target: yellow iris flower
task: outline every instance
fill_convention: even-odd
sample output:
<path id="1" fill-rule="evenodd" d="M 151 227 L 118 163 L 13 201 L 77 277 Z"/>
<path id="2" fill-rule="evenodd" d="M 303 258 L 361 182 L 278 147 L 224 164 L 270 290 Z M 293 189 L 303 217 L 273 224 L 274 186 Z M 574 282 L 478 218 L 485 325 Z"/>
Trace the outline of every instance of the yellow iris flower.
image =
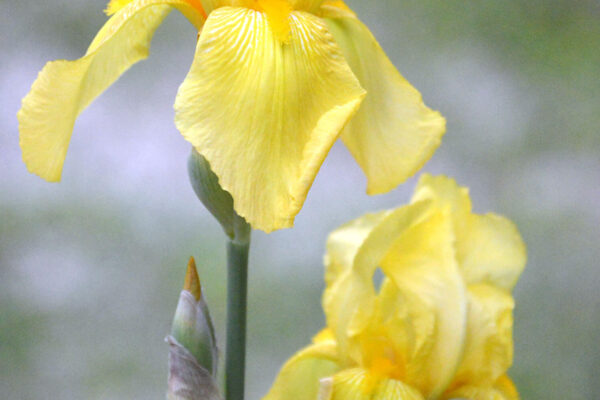
<path id="1" fill-rule="evenodd" d="M 114 14 L 97 34 L 84 57 L 74 61 L 61 60 L 48 63 L 40 73 L 18 114 L 21 146 L 24 160 L 29 170 L 50 181 L 59 181 L 76 116 L 134 63 L 146 57 L 154 32 L 172 8 L 180 10 L 200 32 L 193 64 L 178 93 L 175 104 L 175 122 L 181 133 L 209 162 L 224 189 L 231 193 L 237 212 L 255 228 L 270 231 L 291 226 L 324 159 L 336 139 L 340 136 L 368 177 L 368 193 L 375 194 L 389 191 L 415 173 L 430 157 L 439 144 L 445 129 L 445 120 L 423 104 L 420 94 L 395 69 L 368 29 L 342 1 L 322 0 L 112 0 L 107 7 L 107 14 Z"/>
<path id="2" fill-rule="evenodd" d="M 394 210 L 366 215 L 343 226 L 330 235 L 327 245 L 324 306 L 328 327 L 315 337 L 312 344 L 294 355 L 283 367 L 265 400 L 414 400 L 435 399 L 518 400 L 518 393 L 506 373 L 512 362 L 513 352 L 512 332 L 514 303 L 511 292 L 526 262 L 525 247 L 516 228 L 509 220 L 494 214 L 478 215 L 472 213 L 468 190 L 460 187 L 450 178 L 425 175 L 420 180 L 411 204 Z M 373 277 L 378 266 L 384 275 L 380 288 L 375 288 Z"/>

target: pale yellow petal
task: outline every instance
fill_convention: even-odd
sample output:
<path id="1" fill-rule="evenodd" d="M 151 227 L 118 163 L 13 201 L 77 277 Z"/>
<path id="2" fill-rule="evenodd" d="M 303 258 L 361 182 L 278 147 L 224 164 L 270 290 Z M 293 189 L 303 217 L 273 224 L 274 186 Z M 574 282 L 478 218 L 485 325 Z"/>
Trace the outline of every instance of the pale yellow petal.
<path id="1" fill-rule="evenodd" d="M 406 366 L 406 379 L 428 397 L 434 398 L 445 390 L 452 380 L 461 359 L 466 332 L 467 304 L 466 290 L 457 263 L 454 247 L 454 235 L 449 210 L 436 210 L 423 222 L 413 225 L 399 236 L 381 263 L 382 270 L 398 288 L 404 302 L 409 306 L 407 313 L 388 316 L 383 324 L 388 324 L 390 320 L 398 324 L 420 321 L 411 329 L 418 329 L 408 350 L 408 354 L 404 354 Z M 430 313 L 435 316 L 432 323 Z"/>
<path id="2" fill-rule="evenodd" d="M 335 337 L 332 331 L 328 328 L 324 328 L 312 338 L 313 343 L 317 343 L 315 344 L 326 342 L 331 342 L 335 343 Z"/>
<path id="3" fill-rule="evenodd" d="M 260 3 L 271 3 L 275 4 L 279 3 L 284 7 L 291 6 L 294 10 L 307 11 L 315 14 L 318 11 L 321 4 L 324 0 L 200 0 L 206 11 L 209 13 L 216 9 L 223 7 L 243 7 L 255 9 L 260 8 Z M 282 4 L 287 2 L 287 5 Z"/>
<path id="4" fill-rule="evenodd" d="M 296 354 L 283 366 L 270 390 L 263 400 L 315 400 L 319 389 L 319 383 L 320 379 L 331 376 L 341 369 L 337 362 L 337 349 L 334 342 L 328 341 L 327 342 L 314 344 L 302 350 Z"/>
<path id="5" fill-rule="evenodd" d="M 471 212 L 472 207 L 468 188 L 459 186 L 454 179 L 441 175 L 435 176 L 425 173 L 420 177 L 412 198 L 412 202 L 427 200 L 434 201 L 439 208 L 449 207 L 454 221 L 455 228 L 458 232 L 462 229 L 460 223 L 464 224 L 468 216 Z"/>
<path id="6" fill-rule="evenodd" d="M 416 173 L 432 155 L 439 145 L 445 129 L 445 119 L 437 112 L 433 111 L 424 105 L 420 93 L 405 80 L 391 63 L 367 27 L 355 18 L 328 19 L 328 24 L 346 59 L 362 85 L 367 91 L 367 96 L 359 111 L 342 133 L 342 139 L 367 176 L 368 181 L 367 192 L 372 195 L 389 191 Z"/>
<path id="7" fill-rule="evenodd" d="M 496 382 L 494 386 L 495 389 L 503 394 L 506 400 L 519 400 L 520 396 L 516 387 L 512 380 L 506 375 L 502 375 Z"/>
<path id="8" fill-rule="evenodd" d="M 110 0 L 106 7 L 105 12 L 107 15 L 112 15 L 119 11 L 119 10 L 123 8 L 133 1 L 134 0 Z"/>
<path id="9" fill-rule="evenodd" d="M 322 389 L 318 400 L 424 400 L 424 396 L 415 388 L 401 381 L 373 375 L 367 371 L 359 368 L 343 370 L 329 379 L 322 381 Z"/>
<path id="10" fill-rule="evenodd" d="M 457 240 L 457 255 L 463 276 L 467 283 L 487 282 L 510 291 L 514 286 L 524 268 L 526 261 L 526 250 L 522 239 L 515 225 L 507 219 L 492 213 L 484 215 L 472 214 L 468 188 L 460 187 L 453 179 L 443 176 L 432 176 L 424 173 L 419 182 L 412 201 L 430 200 L 435 201 L 439 207 L 450 206 Z"/>
<path id="11" fill-rule="evenodd" d="M 346 362 L 359 362 L 362 358 L 359 342 L 349 342 L 366 329 L 374 313 L 376 294 L 372 279 L 375 271 L 395 240 L 409 227 L 420 222 L 427 217 L 429 204 L 424 202 L 415 204 L 392 211 L 387 211 L 375 214 L 369 214 L 343 226 L 332 233 L 327 241 L 326 270 L 326 288 L 323 298 L 323 306 L 327 319 L 327 324 L 334 334 L 340 348 L 340 353 Z"/>
<path id="12" fill-rule="evenodd" d="M 516 388 L 512 381 L 504 374 L 493 386 L 471 385 L 466 385 L 449 392 L 442 397 L 445 400 L 465 399 L 472 400 L 519 400 L 520 397 Z"/>
<path id="13" fill-rule="evenodd" d="M 356 14 L 346 5 L 344 1 L 340 0 L 326 0 L 321 3 L 320 9 L 322 17 L 327 18 L 356 18 Z"/>
<path id="14" fill-rule="evenodd" d="M 512 336 L 513 320 L 512 313 L 514 306 L 514 302 L 512 298 L 506 291 L 487 284 L 475 284 L 468 287 L 469 299 L 467 333 L 463 358 L 455 377 L 453 386 L 470 384 L 485 385 L 491 385 L 505 373 L 512 363 L 513 355 L 513 340 Z"/>
<path id="15" fill-rule="evenodd" d="M 270 231 L 291 226 L 325 157 L 344 126 L 360 105 L 364 92 L 344 60 L 327 27 L 320 19 L 307 13 L 293 12 L 290 16 L 290 35 L 287 44 L 275 38 L 265 14 L 251 9 L 222 7 L 211 13 L 201 34 L 192 67 L 178 94 L 176 102 L 176 125 L 180 131 L 209 162 L 222 187 L 233 196 L 235 210 L 255 228 Z"/>
<path id="16" fill-rule="evenodd" d="M 150 43 L 155 30 L 173 6 L 190 9 L 189 3 L 183 0 L 137 0 L 129 4 L 110 19 L 99 32 L 85 56 L 75 61 L 58 60 L 48 63 L 39 74 L 29 93 L 23 100 L 18 116 L 20 136 L 20 144 L 25 164 L 30 171 L 49 181 L 60 181 L 61 172 L 76 118 L 88 105 L 134 63 L 147 57 Z M 194 14 L 195 10 L 189 9 L 189 15 Z"/>
<path id="17" fill-rule="evenodd" d="M 457 242 L 457 251 L 465 280 L 469 283 L 486 282 L 508 290 L 512 290 L 526 265 L 526 250 L 525 245 L 515 225 L 510 220 L 492 213 L 484 215 L 473 215 L 469 218 L 465 234 Z"/>

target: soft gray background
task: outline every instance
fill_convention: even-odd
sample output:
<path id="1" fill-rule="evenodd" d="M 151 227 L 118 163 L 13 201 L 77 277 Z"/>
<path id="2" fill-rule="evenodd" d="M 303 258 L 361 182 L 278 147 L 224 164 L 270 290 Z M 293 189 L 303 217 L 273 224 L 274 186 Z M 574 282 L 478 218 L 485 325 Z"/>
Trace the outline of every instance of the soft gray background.
<path id="1" fill-rule="evenodd" d="M 168 330 L 189 255 L 196 256 L 221 336 L 224 330 L 224 236 L 195 198 L 187 180 L 186 163 L 189 147 L 174 128 L 172 103 L 193 57 L 196 33 L 183 17 L 174 13 L 157 32 L 150 59 L 135 66 L 78 118 L 61 184 L 49 184 L 28 173 L 21 162 L 15 113 L 39 70 L 47 60 L 79 58 L 105 19 L 102 0 L 0 0 L 0 397 L 8 399 L 162 399 L 165 388 L 167 347 L 162 340 Z M 440 0 L 349 0 L 405 76 L 422 92 L 426 102 L 446 115 L 449 129 L 441 147 L 424 171 L 450 174 L 470 188 L 477 212 L 497 211 L 516 221 L 529 248 L 529 264 L 516 290 L 515 363 L 511 372 L 525 399 L 600 399 L 600 336 L 599 262 L 600 258 L 600 111 L 600 4 L 594 0 L 529 0 L 466 2 Z M 336 144 L 318 176 L 294 229 L 269 234 L 255 233 L 251 257 L 248 398 L 257 400 L 267 389 L 281 363 L 321 328 L 322 257 L 327 233 L 344 222 L 368 211 L 401 205 L 409 199 L 414 179 L 388 195 L 371 198 L 364 194 L 365 179 L 344 148 Z"/>

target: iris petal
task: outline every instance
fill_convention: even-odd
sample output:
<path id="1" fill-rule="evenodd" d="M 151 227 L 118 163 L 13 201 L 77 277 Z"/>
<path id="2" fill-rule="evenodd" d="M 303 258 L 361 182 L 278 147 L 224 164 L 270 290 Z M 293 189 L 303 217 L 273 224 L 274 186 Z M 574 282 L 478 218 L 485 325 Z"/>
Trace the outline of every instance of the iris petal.
<path id="1" fill-rule="evenodd" d="M 469 296 L 468 318 L 466 344 L 462 361 L 454 380 L 455 384 L 460 383 L 476 382 L 482 385 L 492 385 L 498 378 L 502 376 L 512 363 L 513 355 L 513 343 L 512 334 L 513 320 L 512 313 L 514 306 L 514 299 L 505 291 L 487 284 L 475 284 L 469 286 L 468 292 Z"/>
<path id="2" fill-rule="evenodd" d="M 376 294 L 372 279 L 374 272 L 389 250 L 395 239 L 409 227 L 423 220 L 427 215 L 428 204 L 424 202 L 392 211 L 368 214 L 341 227 L 332 233 L 327 242 L 327 253 L 325 258 L 326 270 L 326 288 L 323 298 L 323 306 L 327 319 L 327 325 L 332 331 L 340 347 L 340 353 L 344 358 L 345 363 L 360 363 L 362 356 L 360 345 L 356 341 L 356 336 L 367 328 L 375 311 Z"/>
<path id="3" fill-rule="evenodd" d="M 506 375 L 502 375 L 494 385 L 483 386 L 475 385 L 465 385 L 445 395 L 442 399 L 458 399 L 481 400 L 519 400 L 519 395 L 512 381 Z"/>
<path id="4" fill-rule="evenodd" d="M 437 202 L 440 207 L 451 206 L 457 240 L 457 255 L 464 279 L 468 284 L 486 282 L 506 290 L 511 290 L 516 283 L 526 263 L 526 247 L 515 225 L 506 218 L 492 213 L 484 215 L 472 214 L 468 192 L 466 188 L 459 187 L 453 179 L 442 176 L 434 177 L 425 173 L 420 180 L 413 201 L 431 199 Z"/>
<path id="5" fill-rule="evenodd" d="M 416 389 L 400 381 L 371 375 L 365 370 L 357 368 L 342 371 L 335 375 L 329 380 L 324 381 L 322 384 L 325 388 L 320 393 L 319 400 L 423 400 L 424 398 Z"/>
<path id="6" fill-rule="evenodd" d="M 223 7 L 211 13 L 201 34 L 191 70 L 179 90 L 176 102 L 176 125 L 185 138 L 208 160 L 222 187 L 233 196 L 235 210 L 255 228 L 270 231 L 291 226 L 325 157 L 344 126 L 360 105 L 364 92 L 345 61 L 326 26 L 320 19 L 308 13 L 294 12 L 290 15 L 290 32 L 287 44 L 276 39 L 265 14 L 251 9 Z"/>
<path id="7" fill-rule="evenodd" d="M 195 23 L 201 24 L 202 16 L 184 0 L 138 0 L 129 4 L 110 19 L 99 32 L 84 57 L 74 61 L 59 60 L 48 63 L 39 74 L 28 95 L 23 99 L 22 107 L 18 113 L 21 149 L 26 166 L 32 172 L 49 181 L 59 181 L 74 124 L 77 117 L 87 106 L 133 64 L 147 57 L 149 46 L 155 30 L 160 24 L 174 5 L 194 17 Z"/>
<path id="8" fill-rule="evenodd" d="M 309 346 L 295 354 L 292 358 L 288 360 L 279 373 L 273 386 L 263 400 L 316 400 L 319 389 L 319 383 L 320 379 L 333 375 L 340 370 L 336 357 L 337 351 L 335 343 L 331 341 L 327 341 L 314 344 Z"/>
<path id="9" fill-rule="evenodd" d="M 419 342 L 418 339 L 425 338 L 427 331 L 415 337 L 412 352 L 407 353 L 406 368 L 407 380 L 429 397 L 434 398 L 446 389 L 455 373 L 461 359 L 466 332 L 467 304 L 466 290 L 457 263 L 454 248 L 454 236 L 451 219 L 448 211 L 435 208 L 428 218 L 422 222 L 414 225 L 396 237 L 397 239 L 380 265 L 387 277 L 398 287 L 403 299 L 411 306 L 409 312 L 414 320 L 428 322 L 423 317 L 430 313 L 435 316 L 433 330 L 428 327 L 434 335 L 426 341 Z"/>
<path id="10" fill-rule="evenodd" d="M 417 172 L 431 156 L 440 143 L 442 135 L 445 131 L 445 120 L 439 113 L 430 109 L 424 105 L 420 93 L 403 78 L 387 57 L 367 27 L 355 18 L 327 19 L 328 24 L 346 59 L 368 94 L 359 111 L 342 133 L 342 139 L 367 176 L 368 181 L 367 192 L 371 194 L 379 194 L 391 190 Z"/>

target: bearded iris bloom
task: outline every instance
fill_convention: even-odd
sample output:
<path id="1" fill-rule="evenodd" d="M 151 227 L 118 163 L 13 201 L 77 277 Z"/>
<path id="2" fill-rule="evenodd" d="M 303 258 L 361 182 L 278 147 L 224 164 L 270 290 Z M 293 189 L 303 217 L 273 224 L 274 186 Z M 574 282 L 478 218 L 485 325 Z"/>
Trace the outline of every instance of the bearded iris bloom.
<path id="1" fill-rule="evenodd" d="M 517 390 L 505 373 L 512 363 L 513 349 L 512 332 L 514 303 L 511 292 L 526 262 L 525 248 L 517 229 L 509 220 L 494 214 L 478 215 L 472 213 L 468 191 L 447 178 L 424 175 L 420 181 L 411 204 L 397 209 L 364 216 L 343 226 L 331 234 L 327 244 L 326 267 L 326 290 L 322 299 L 328 327 L 315 337 L 314 343 L 293 356 L 284 366 L 265 400 L 351 400 L 416 400 L 433 399 L 518 400 Z M 380 287 L 376 289 L 372 278 L 378 266 L 385 275 Z"/>
<path id="2" fill-rule="evenodd" d="M 392 189 L 416 172 L 430 157 L 439 144 L 445 129 L 445 119 L 424 105 L 420 95 L 396 70 L 369 31 L 342 1 L 320 0 L 111 0 L 106 11 L 111 17 L 98 33 L 84 57 L 74 61 L 61 60 L 48 63 L 40 73 L 18 114 L 21 146 L 24 160 L 29 170 L 49 181 L 59 181 L 76 118 L 89 104 L 133 64 L 147 56 L 154 31 L 172 9 L 180 10 L 199 31 L 196 53 L 189 73 L 179 90 L 175 104 L 175 123 L 180 132 L 210 164 L 222 187 L 232 195 L 236 211 L 254 227 L 266 231 L 289 227 L 302 206 L 318 170 L 335 140 L 340 136 L 366 174 L 369 194 L 383 193 Z"/>

